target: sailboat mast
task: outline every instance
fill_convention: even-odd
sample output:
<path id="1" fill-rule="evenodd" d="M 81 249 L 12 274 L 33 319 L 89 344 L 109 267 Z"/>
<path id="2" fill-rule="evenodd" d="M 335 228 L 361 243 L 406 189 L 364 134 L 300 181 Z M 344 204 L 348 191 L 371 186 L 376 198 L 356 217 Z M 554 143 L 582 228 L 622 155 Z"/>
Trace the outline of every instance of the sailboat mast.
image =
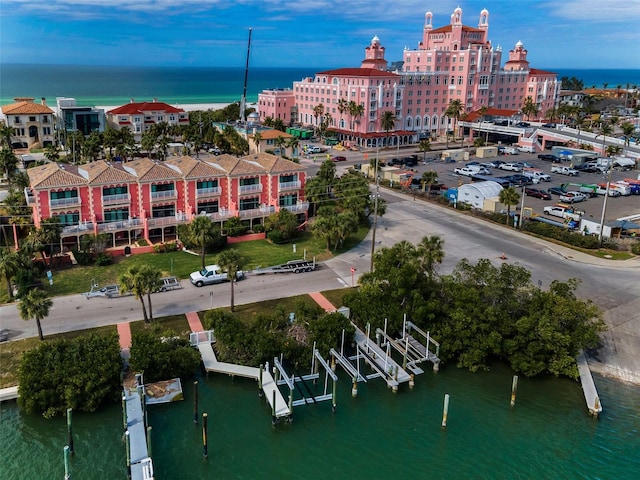
<path id="1" fill-rule="evenodd" d="M 252 28 L 249 28 L 248 48 L 247 51 L 245 72 L 244 81 L 243 93 L 240 106 L 240 118 L 242 123 L 244 124 L 246 120 L 245 115 L 246 103 L 247 83 L 248 79 L 249 59 L 250 55 L 251 39 Z"/>

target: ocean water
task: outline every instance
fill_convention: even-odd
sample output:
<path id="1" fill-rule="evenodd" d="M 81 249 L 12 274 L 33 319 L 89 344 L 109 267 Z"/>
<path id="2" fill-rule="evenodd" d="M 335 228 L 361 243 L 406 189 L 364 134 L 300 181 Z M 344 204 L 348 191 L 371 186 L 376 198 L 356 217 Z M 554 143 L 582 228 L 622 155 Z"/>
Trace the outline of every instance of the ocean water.
<path id="1" fill-rule="evenodd" d="M 498 364 L 489 372 L 471 373 L 451 367 L 418 376 L 413 391 L 405 385 L 394 395 L 380 379 L 359 385 L 358 398 L 352 398 L 350 380 L 339 372 L 337 410 L 332 414 L 329 402 L 294 408 L 294 422 L 271 427 L 269 407 L 257 396 L 257 382 L 220 375 L 199 378 L 199 414 L 206 411 L 209 418 L 209 458 L 202 459 L 201 425 L 193 426 L 192 383 L 184 382 L 185 401 L 149 407 L 149 421 L 152 427 L 152 452 L 157 479 L 325 479 L 633 479 L 640 475 L 640 388 L 595 376 L 605 411 L 598 420 L 588 415 L 580 386 L 574 381 L 550 377 L 538 379 L 520 378 L 515 408 L 509 406 L 512 371 Z M 13 402 L 0 405 L 1 479 L 19 480 L 63 478 L 63 447 L 66 442 L 65 419 L 46 420 L 21 414 Z M 74 440 L 76 451 L 71 463 L 72 478 L 126 479 L 125 453 L 119 404 L 95 414 L 74 414 Z M 451 394 L 447 428 L 441 428 L 444 393 Z"/>
<path id="2" fill-rule="evenodd" d="M 2 64 L 0 68 L 0 105 L 11 103 L 15 97 L 32 97 L 38 100 L 45 97 L 49 106 L 54 106 L 56 97 L 75 97 L 80 105 L 117 105 L 128 103 L 132 97 L 137 101 L 149 101 L 154 98 L 172 104 L 228 103 L 240 100 L 243 92 L 245 68 L 232 68 L 126 67 L 41 65 Z M 249 102 L 255 102 L 260 91 L 270 88 L 292 88 L 292 83 L 326 69 L 322 67 L 303 68 L 249 68 L 247 87 L 247 98 Z M 547 69 L 558 73 L 558 77 L 573 76 L 583 80 L 585 87 L 607 85 L 611 87 L 640 84 L 640 70 L 569 70 Z"/>

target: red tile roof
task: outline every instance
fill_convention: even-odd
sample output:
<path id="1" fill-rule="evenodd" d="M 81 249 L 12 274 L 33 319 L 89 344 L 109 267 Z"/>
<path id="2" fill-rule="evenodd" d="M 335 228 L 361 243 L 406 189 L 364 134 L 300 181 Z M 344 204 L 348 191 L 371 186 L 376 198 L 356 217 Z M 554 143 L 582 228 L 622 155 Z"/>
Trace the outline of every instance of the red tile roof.
<path id="1" fill-rule="evenodd" d="M 34 114 L 54 114 L 53 110 L 47 106 L 40 103 L 36 103 L 30 98 L 19 98 L 17 102 L 2 106 L 2 112 L 6 115 Z"/>
<path id="2" fill-rule="evenodd" d="M 453 31 L 453 26 L 451 25 L 447 25 L 433 30 L 428 33 L 431 34 L 437 33 L 435 34 L 444 33 L 449 33 Z M 462 27 L 462 31 L 467 32 L 484 32 L 484 30 L 463 25 Z"/>
<path id="3" fill-rule="evenodd" d="M 537 69 L 530 69 L 529 72 L 530 75 L 558 75 L 554 72 L 553 72 Z"/>
<path id="4" fill-rule="evenodd" d="M 123 115 L 142 114 L 146 112 L 156 111 L 168 113 L 182 113 L 186 112 L 182 109 L 177 108 L 163 102 L 155 102 L 134 102 L 123 105 L 107 112 L 107 114 L 116 115 Z"/>

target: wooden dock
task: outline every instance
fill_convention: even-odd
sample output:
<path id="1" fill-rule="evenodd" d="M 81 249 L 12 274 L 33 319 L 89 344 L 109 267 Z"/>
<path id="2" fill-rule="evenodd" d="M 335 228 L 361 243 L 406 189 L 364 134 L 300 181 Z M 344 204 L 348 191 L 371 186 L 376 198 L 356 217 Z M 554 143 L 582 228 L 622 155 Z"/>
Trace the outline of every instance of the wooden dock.
<path id="1" fill-rule="evenodd" d="M 576 359 L 580 377 L 580 379 L 587 406 L 590 413 L 595 416 L 602 412 L 602 407 L 594 381 L 585 356 L 583 351 L 581 350 Z"/>
<path id="2" fill-rule="evenodd" d="M 128 433 L 128 456 L 131 472 L 131 476 L 132 480 L 148 480 L 153 479 L 153 465 L 151 459 L 148 454 L 146 427 L 141 397 L 137 391 L 131 391 L 124 394 L 126 421 L 126 430 Z"/>

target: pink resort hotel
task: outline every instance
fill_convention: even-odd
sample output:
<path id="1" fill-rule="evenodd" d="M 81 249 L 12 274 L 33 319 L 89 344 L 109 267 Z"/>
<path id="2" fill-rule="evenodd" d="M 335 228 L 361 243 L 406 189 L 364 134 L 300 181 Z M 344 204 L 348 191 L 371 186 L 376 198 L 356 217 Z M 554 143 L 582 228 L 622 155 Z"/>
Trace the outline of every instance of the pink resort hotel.
<path id="1" fill-rule="evenodd" d="M 461 8 L 456 8 L 447 25 L 435 29 L 431 12 L 426 13 L 422 35 L 416 49 L 404 48 L 402 66 L 395 71 L 389 72 L 384 48 L 378 37 L 374 36 L 359 67 L 323 71 L 295 83 L 291 89 L 265 90 L 258 95 L 258 107 L 261 121 L 268 117 L 281 119 L 286 124 L 298 124 L 314 127 L 325 121 L 340 140 L 364 147 L 385 146 L 387 134 L 380 123 L 386 111 L 392 112 L 396 119 L 395 128 L 390 132 L 389 143 L 393 145 L 415 143 L 421 138 L 443 134 L 454 127 L 445 112 L 452 101 L 459 100 L 466 115 L 485 107 L 490 115 L 516 118 L 529 96 L 538 110 L 538 118 L 543 118 L 546 111 L 554 107 L 561 86 L 555 73 L 531 68 L 527 59 L 527 51 L 519 40 L 508 54 L 508 59 L 502 68 L 502 47 L 493 45 L 489 39 L 489 11 L 481 10 L 476 27 L 463 25 Z"/>

